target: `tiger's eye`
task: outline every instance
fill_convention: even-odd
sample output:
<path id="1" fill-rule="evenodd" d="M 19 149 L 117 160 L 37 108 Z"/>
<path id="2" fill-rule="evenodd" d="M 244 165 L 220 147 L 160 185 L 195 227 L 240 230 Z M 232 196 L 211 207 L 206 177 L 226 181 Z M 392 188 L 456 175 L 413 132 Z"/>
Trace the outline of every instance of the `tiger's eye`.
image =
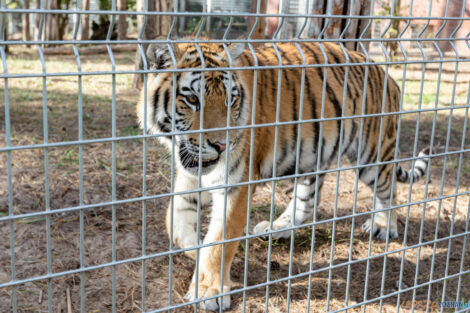
<path id="1" fill-rule="evenodd" d="M 187 96 L 188 103 L 189 102 L 192 104 L 196 104 L 198 102 L 198 98 L 195 96 Z"/>

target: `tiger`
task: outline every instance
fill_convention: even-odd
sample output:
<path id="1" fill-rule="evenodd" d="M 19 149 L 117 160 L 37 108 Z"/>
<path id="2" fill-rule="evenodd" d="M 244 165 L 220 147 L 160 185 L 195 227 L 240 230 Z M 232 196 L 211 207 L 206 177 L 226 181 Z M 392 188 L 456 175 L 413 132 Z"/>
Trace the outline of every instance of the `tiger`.
<path id="1" fill-rule="evenodd" d="M 266 237 L 269 233 L 274 239 L 290 237 L 293 226 L 300 225 L 311 218 L 318 205 L 325 175 L 332 164 L 342 156 L 346 156 L 353 164 L 357 164 L 359 179 L 375 191 L 375 211 L 362 226 L 362 230 L 382 240 L 398 238 L 396 209 L 387 209 L 394 205 L 396 197 L 396 185 L 392 182 L 417 182 L 427 170 L 428 153 L 426 149 L 420 152 L 412 170 L 406 171 L 395 161 L 398 119 L 401 95 L 399 86 L 378 64 L 372 63 L 364 54 L 346 49 L 339 44 L 313 42 L 265 44 L 256 48 L 247 48 L 244 43 L 236 42 L 225 44 L 205 41 L 197 43 L 154 43 L 149 45 L 146 56 L 150 72 L 146 92 L 142 91 L 137 110 L 139 125 L 150 134 L 155 134 L 173 154 L 175 165 L 173 192 L 166 216 L 167 231 L 175 244 L 194 259 L 199 248 L 199 269 L 195 271 L 186 296 L 187 300 L 199 302 L 202 309 L 215 310 L 231 308 L 231 289 L 230 268 L 240 240 L 232 240 L 241 237 L 246 229 L 249 196 L 255 192 L 256 184 L 249 186 L 252 181 L 268 181 L 284 177 L 298 177 L 295 195 L 280 216 L 272 222 L 262 221 L 253 228 L 252 234 Z M 211 207 L 209 225 L 201 248 L 197 245 L 199 241 L 197 229 L 198 208 Z"/>

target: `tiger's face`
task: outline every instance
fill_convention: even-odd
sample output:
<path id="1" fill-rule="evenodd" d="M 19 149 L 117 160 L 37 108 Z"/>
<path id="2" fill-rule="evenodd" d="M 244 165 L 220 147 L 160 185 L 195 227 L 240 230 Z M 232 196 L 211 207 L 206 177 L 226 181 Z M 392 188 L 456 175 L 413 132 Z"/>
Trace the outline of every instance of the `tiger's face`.
<path id="1" fill-rule="evenodd" d="M 178 69 L 188 69 L 188 71 L 158 73 L 150 83 L 147 94 L 146 121 L 144 119 L 145 110 L 144 101 L 139 105 L 138 114 L 141 126 L 146 122 L 148 132 L 155 134 L 168 133 L 175 133 L 173 142 L 172 136 L 159 137 L 168 147 L 172 152 L 172 145 L 175 145 L 175 158 L 178 167 L 182 168 L 191 174 L 198 175 L 200 167 L 201 174 L 206 174 L 212 171 L 221 161 L 225 160 L 226 154 L 235 150 L 243 130 L 227 130 L 226 128 L 246 124 L 248 114 L 244 112 L 246 97 L 244 89 L 236 74 L 232 71 L 218 70 L 213 69 L 229 67 L 228 59 L 222 46 L 213 44 L 200 44 L 204 59 L 204 67 L 211 70 L 201 71 L 201 59 L 194 45 L 180 44 L 173 49 L 176 59 Z M 161 47 L 149 46 L 148 59 L 154 68 L 161 69 L 172 69 L 173 65 L 168 47 Z M 176 81 L 176 87 L 173 91 L 173 85 Z"/>

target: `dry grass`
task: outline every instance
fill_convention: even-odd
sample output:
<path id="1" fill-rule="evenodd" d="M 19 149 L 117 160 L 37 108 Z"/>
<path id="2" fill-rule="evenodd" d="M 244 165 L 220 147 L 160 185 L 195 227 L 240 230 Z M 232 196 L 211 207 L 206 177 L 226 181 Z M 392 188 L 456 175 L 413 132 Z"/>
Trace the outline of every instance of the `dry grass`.
<path id="1" fill-rule="evenodd" d="M 399 240 L 390 242 L 388 248 L 384 243 L 373 240 L 369 250 L 369 236 L 360 232 L 360 226 L 367 216 L 354 218 L 353 238 L 351 242 L 351 218 L 315 226 L 314 238 L 310 229 L 297 230 L 290 262 L 290 240 L 273 241 L 272 264 L 267 264 L 268 243 L 259 239 L 251 240 L 247 248 L 243 242 L 233 264 L 232 275 L 236 288 L 243 288 L 244 252 L 248 248 L 248 285 L 256 285 L 266 281 L 267 267 L 271 267 L 271 279 L 286 277 L 292 263 L 292 274 L 304 273 L 311 267 L 319 269 L 357 259 L 351 267 L 341 265 L 330 272 L 322 271 L 311 276 L 311 312 L 325 312 L 327 290 L 330 289 L 330 310 L 344 307 L 348 272 L 350 277 L 350 304 L 363 302 L 367 268 L 369 267 L 367 300 L 395 292 L 402 260 L 403 234 L 407 225 L 407 247 L 427 241 L 465 232 L 465 223 L 468 218 L 468 196 L 460 196 L 408 207 L 399 210 Z M 13 209 L 15 214 L 43 211 L 48 204 L 51 210 L 80 205 L 78 145 L 48 149 L 50 198 L 45 200 L 44 151 L 38 148 L 11 152 L 13 186 Z M 146 246 L 142 247 L 142 203 L 136 202 L 115 206 L 116 230 L 116 260 L 122 260 L 141 256 L 166 251 L 169 245 L 163 221 L 168 198 L 146 201 Z M 38 144 L 44 141 L 43 117 L 42 78 L 8 79 L 12 145 Z M 405 286 L 426 283 L 432 271 L 434 280 L 444 276 L 448 259 L 447 275 L 459 272 L 463 252 L 467 256 L 463 264 L 464 270 L 470 269 L 469 248 L 462 252 L 464 235 L 451 240 L 407 250 L 404 255 L 403 280 Z M 49 143 L 78 139 L 77 76 L 46 78 Z M 22 279 L 47 274 L 46 259 L 46 218 L 18 219 L 13 223 L 14 231 L 16 279 Z M 83 138 L 88 139 L 112 136 L 112 76 L 99 75 L 82 77 L 83 103 Z M 411 199 L 415 201 L 468 191 L 470 184 L 470 154 L 466 153 L 459 165 L 459 155 L 433 159 L 428 189 L 422 182 L 413 185 Z M 83 204 L 112 201 L 112 143 L 83 145 Z M 79 212 L 51 215 L 51 270 L 55 273 L 80 268 L 80 243 Z M 112 207 L 98 207 L 84 211 L 84 266 L 92 266 L 112 261 Z M 116 199 L 136 198 L 142 195 L 142 140 L 119 141 L 116 145 Z M 115 266 L 117 312 L 138 312 L 141 307 L 142 261 Z M 158 257 L 145 262 L 145 309 L 165 308 L 169 302 L 169 257 Z M 116 136 L 139 135 L 134 112 L 137 93 L 130 89 L 131 75 L 116 75 Z M 111 267 L 85 272 L 85 312 L 106 312 L 111 310 Z M 147 161 L 146 194 L 169 193 L 169 154 L 155 141 L 150 139 L 147 143 Z M 463 131 L 467 131 L 465 148 L 469 147 L 470 129 L 463 130 L 465 110 L 455 109 L 448 130 L 450 111 L 440 111 L 436 116 L 434 143 L 438 153 L 442 151 L 449 133 L 449 152 L 460 149 Z M 23 284 L 17 288 L 18 307 L 20 312 L 47 312 L 47 280 Z M 440 88 L 439 106 L 450 106 L 453 80 L 457 81 L 455 103 L 462 106 L 466 103 L 469 69 L 460 67 L 456 80 L 453 74 L 454 64 L 446 65 Z M 66 308 L 66 289 L 70 290 L 73 311 L 78 311 L 80 306 L 80 274 L 52 278 L 53 308 Z M 181 303 L 191 278 L 194 262 L 182 255 L 176 255 L 171 259 L 173 271 L 172 303 Z M 7 61 L 10 73 L 41 73 L 41 67 L 37 53 L 31 50 L 14 49 Z M 341 183 L 339 187 L 337 216 L 346 216 L 352 213 L 355 180 L 353 171 L 341 172 Z M 412 156 L 417 114 L 403 114 L 400 142 L 401 157 Z M 259 186 L 252 206 L 251 227 L 269 215 L 271 186 Z M 0 224 L 0 235 L 4 238 L 0 250 L 0 282 L 8 282 L 11 277 L 9 224 L 4 222 Z M 414 110 L 419 99 L 421 67 L 408 68 L 404 110 Z M 306 308 L 309 277 L 292 280 L 290 292 L 291 312 L 304 312 Z M 336 173 L 327 176 L 317 217 L 318 221 L 332 219 Z M 285 312 L 288 294 L 288 283 L 270 285 L 268 304 L 271 312 Z M 0 215 L 8 215 L 7 156 L 3 152 L 0 156 Z M 434 107 L 437 84 L 433 65 L 426 72 L 422 108 Z M 47 72 L 77 71 L 77 65 L 73 56 L 47 57 Z M 265 312 L 266 288 L 259 288 L 246 293 L 247 312 Z M 102 71 L 112 69 L 107 55 L 85 56 L 81 59 L 82 71 Z M 421 113 L 418 149 L 430 142 L 434 113 Z M 432 300 L 442 300 L 443 282 L 416 289 L 416 299 L 426 299 L 429 291 Z M 366 212 L 372 205 L 371 192 L 360 183 L 358 187 L 357 212 Z M 283 208 L 288 200 L 291 181 L 276 184 L 276 207 Z M 118 69 L 132 69 L 133 53 L 115 54 Z M 0 312 L 9 312 L 11 289 L 0 289 Z M 469 275 L 461 277 L 460 299 L 470 300 Z M 452 301 L 456 297 L 457 279 L 449 279 L 444 299 Z M 409 199 L 409 185 L 400 185 L 398 189 L 398 203 L 407 203 Z M 383 300 L 384 312 L 396 311 L 397 296 L 391 296 Z M 234 313 L 243 311 L 243 293 L 232 296 Z M 390 73 L 397 79 L 402 79 L 402 68 L 390 68 Z M 366 312 L 376 312 L 381 304 L 374 302 L 366 306 Z M 5 130 L 3 122 L 0 126 L 0 147 L 5 145 Z M 401 300 L 413 299 L 413 292 L 401 294 Z M 309 257 L 312 239 L 314 244 L 313 264 Z M 4 103 L 0 111 L 0 120 L 4 121 Z M 459 166 L 461 167 L 458 191 L 456 187 Z M 335 231 L 333 252 L 331 251 L 333 226 Z M 194 310 L 189 307 L 177 310 L 183 312 Z M 379 254 L 392 250 L 385 258 Z M 363 260 L 369 255 L 374 257 L 369 261 Z M 409 222 L 404 223 L 409 209 Z M 382 289 L 383 270 L 386 278 Z M 3 84 L 0 93 L 3 100 Z"/>

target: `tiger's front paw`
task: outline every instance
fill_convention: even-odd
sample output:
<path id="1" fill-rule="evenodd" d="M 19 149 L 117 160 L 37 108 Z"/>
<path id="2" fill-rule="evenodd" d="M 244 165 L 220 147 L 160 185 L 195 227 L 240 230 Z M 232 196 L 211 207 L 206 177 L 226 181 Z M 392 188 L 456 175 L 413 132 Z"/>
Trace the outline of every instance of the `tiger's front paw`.
<path id="1" fill-rule="evenodd" d="M 387 237 L 387 225 L 382 225 L 374 220 L 374 224 L 372 226 L 372 220 L 370 217 L 361 227 L 364 232 L 368 233 L 372 230 L 372 235 L 383 241 L 386 241 Z M 397 239 L 398 237 L 398 233 L 396 224 L 391 223 L 391 227 L 389 232 L 388 234 L 389 238 L 393 239 Z"/>
<path id="2" fill-rule="evenodd" d="M 267 221 L 262 221 L 255 226 L 253 230 L 254 235 L 255 234 L 261 234 L 270 232 L 270 223 Z M 286 230 L 288 231 L 284 231 L 272 233 L 272 238 L 275 239 L 285 238 L 289 238 L 291 234 L 291 230 Z M 278 230 L 289 227 L 290 225 L 286 223 L 278 222 L 277 219 L 273 224 L 273 226 L 272 230 Z M 261 237 L 266 239 L 268 238 L 268 234 L 265 235 Z"/>
<path id="3" fill-rule="evenodd" d="M 208 275 L 204 275 L 200 273 L 200 277 L 196 298 L 196 283 L 193 277 L 193 282 L 192 282 L 186 295 L 185 294 L 185 299 L 190 301 L 194 300 L 198 298 L 200 299 L 212 297 L 222 292 L 226 292 L 230 291 L 230 284 L 224 284 L 223 291 L 220 285 L 221 281 L 219 276 L 215 274 L 215 278 L 210 279 Z M 201 309 L 212 311 L 219 310 L 220 306 L 224 310 L 229 309 L 231 304 L 231 300 L 230 295 L 225 295 L 227 296 L 217 297 L 200 302 Z"/>

